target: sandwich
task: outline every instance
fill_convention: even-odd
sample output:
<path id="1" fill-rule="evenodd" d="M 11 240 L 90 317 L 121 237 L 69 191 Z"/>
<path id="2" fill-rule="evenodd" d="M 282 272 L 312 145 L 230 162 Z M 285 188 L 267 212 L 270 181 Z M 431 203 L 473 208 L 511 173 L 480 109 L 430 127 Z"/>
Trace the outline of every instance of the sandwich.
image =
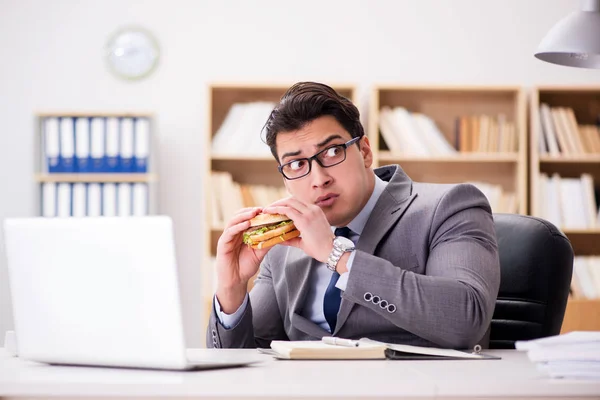
<path id="1" fill-rule="evenodd" d="M 243 233 L 243 243 L 255 249 L 263 249 L 268 248 L 277 244 L 296 237 L 300 235 L 293 222 L 286 215 L 280 214 L 267 214 L 261 213 L 250 220 L 251 227 Z"/>

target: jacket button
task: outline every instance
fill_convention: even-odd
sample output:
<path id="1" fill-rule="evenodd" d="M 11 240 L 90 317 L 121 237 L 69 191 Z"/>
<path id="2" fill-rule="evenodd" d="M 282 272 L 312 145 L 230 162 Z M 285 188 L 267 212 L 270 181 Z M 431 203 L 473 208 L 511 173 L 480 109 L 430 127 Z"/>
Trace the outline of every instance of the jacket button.
<path id="1" fill-rule="evenodd" d="M 364 300 L 368 302 L 371 301 L 372 297 L 373 297 L 372 293 L 368 292 L 366 292 L 363 297 L 364 297 Z"/>
<path id="2" fill-rule="evenodd" d="M 380 308 L 385 309 L 388 307 L 388 302 L 385 300 L 381 300 L 379 304 Z"/>
<path id="3" fill-rule="evenodd" d="M 387 311 L 390 313 L 394 313 L 396 310 L 396 306 L 393 304 L 389 304 L 387 307 Z"/>
<path id="4" fill-rule="evenodd" d="M 380 297 L 375 295 L 376 296 L 373 296 L 371 300 L 373 304 L 378 305 L 381 300 L 381 298 Z"/>
<path id="5" fill-rule="evenodd" d="M 215 338 L 216 338 L 217 335 L 216 330 L 213 329 L 212 332 L 212 337 Z"/>

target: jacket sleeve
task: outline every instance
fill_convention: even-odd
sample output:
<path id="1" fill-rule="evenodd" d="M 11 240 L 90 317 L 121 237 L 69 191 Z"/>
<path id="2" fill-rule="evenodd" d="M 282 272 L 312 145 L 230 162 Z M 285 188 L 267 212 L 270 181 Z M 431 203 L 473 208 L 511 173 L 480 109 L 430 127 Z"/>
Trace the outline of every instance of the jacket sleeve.
<path id="1" fill-rule="evenodd" d="M 469 348 L 484 336 L 491 320 L 500 283 L 500 269 L 495 230 L 490 206 L 484 195 L 472 185 L 462 184 L 451 188 L 440 200 L 433 214 L 429 239 L 429 251 L 424 275 L 409 271 L 386 260 L 361 251 L 357 251 L 349 278 L 344 297 L 377 313 L 395 325 L 416 335 L 444 347 L 457 348 Z M 366 292 L 376 294 L 396 306 L 395 312 L 391 312 L 363 299 Z M 402 243 L 397 243 L 398 248 L 402 249 Z"/>
<path id="2" fill-rule="evenodd" d="M 220 322 L 215 311 L 214 302 L 211 312 L 207 329 L 206 343 L 208 348 L 246 348 L 269 347 L 272 340 L 288 340 L 283 327 L 281 314 L 278 307 L 273 284 L 268 254 L 263 261 L 260 270 L 250 294 L 248 304 L 237 324 L 229 329 L 225 328 Z"/>

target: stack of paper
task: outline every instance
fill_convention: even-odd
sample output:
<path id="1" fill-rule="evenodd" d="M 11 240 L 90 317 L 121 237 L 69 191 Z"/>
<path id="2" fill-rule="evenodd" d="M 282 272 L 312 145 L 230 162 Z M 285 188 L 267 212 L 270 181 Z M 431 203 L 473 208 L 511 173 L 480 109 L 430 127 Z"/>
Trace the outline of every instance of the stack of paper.
<path id="1" fill-rule="evenodd" d="M 559 378 L 600 379 L 600 331 L 592 332 L 585 332 L 579 331 L 550 337 L 527 341 L 516 341 L 516 349 L 527 351 L 528 358 L 535 363 L 539 370 L 544 372 L 553 378 Z"/>

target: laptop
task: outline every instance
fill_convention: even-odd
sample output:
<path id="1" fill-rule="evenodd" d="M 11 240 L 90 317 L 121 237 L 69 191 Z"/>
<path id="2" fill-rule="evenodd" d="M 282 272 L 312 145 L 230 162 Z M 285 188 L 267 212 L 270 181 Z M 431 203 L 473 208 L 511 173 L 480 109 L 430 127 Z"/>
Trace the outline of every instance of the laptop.
<path id="1" fill-rule="evenodd" d="M 141 217 L 33 218 L 6 219 L 4 223 L 5 242 L 16 339 L 20 358 L 44 363 L 57 364 L 185 370 L 208 369 L 244 366 L 262 360 L 258 357 L 246 357 L 236 352 L 211 349 L 198 350 L 199 359 L 189 360 L 186 354 L 172 223 L 171 218 L 164 216 Z"/>

